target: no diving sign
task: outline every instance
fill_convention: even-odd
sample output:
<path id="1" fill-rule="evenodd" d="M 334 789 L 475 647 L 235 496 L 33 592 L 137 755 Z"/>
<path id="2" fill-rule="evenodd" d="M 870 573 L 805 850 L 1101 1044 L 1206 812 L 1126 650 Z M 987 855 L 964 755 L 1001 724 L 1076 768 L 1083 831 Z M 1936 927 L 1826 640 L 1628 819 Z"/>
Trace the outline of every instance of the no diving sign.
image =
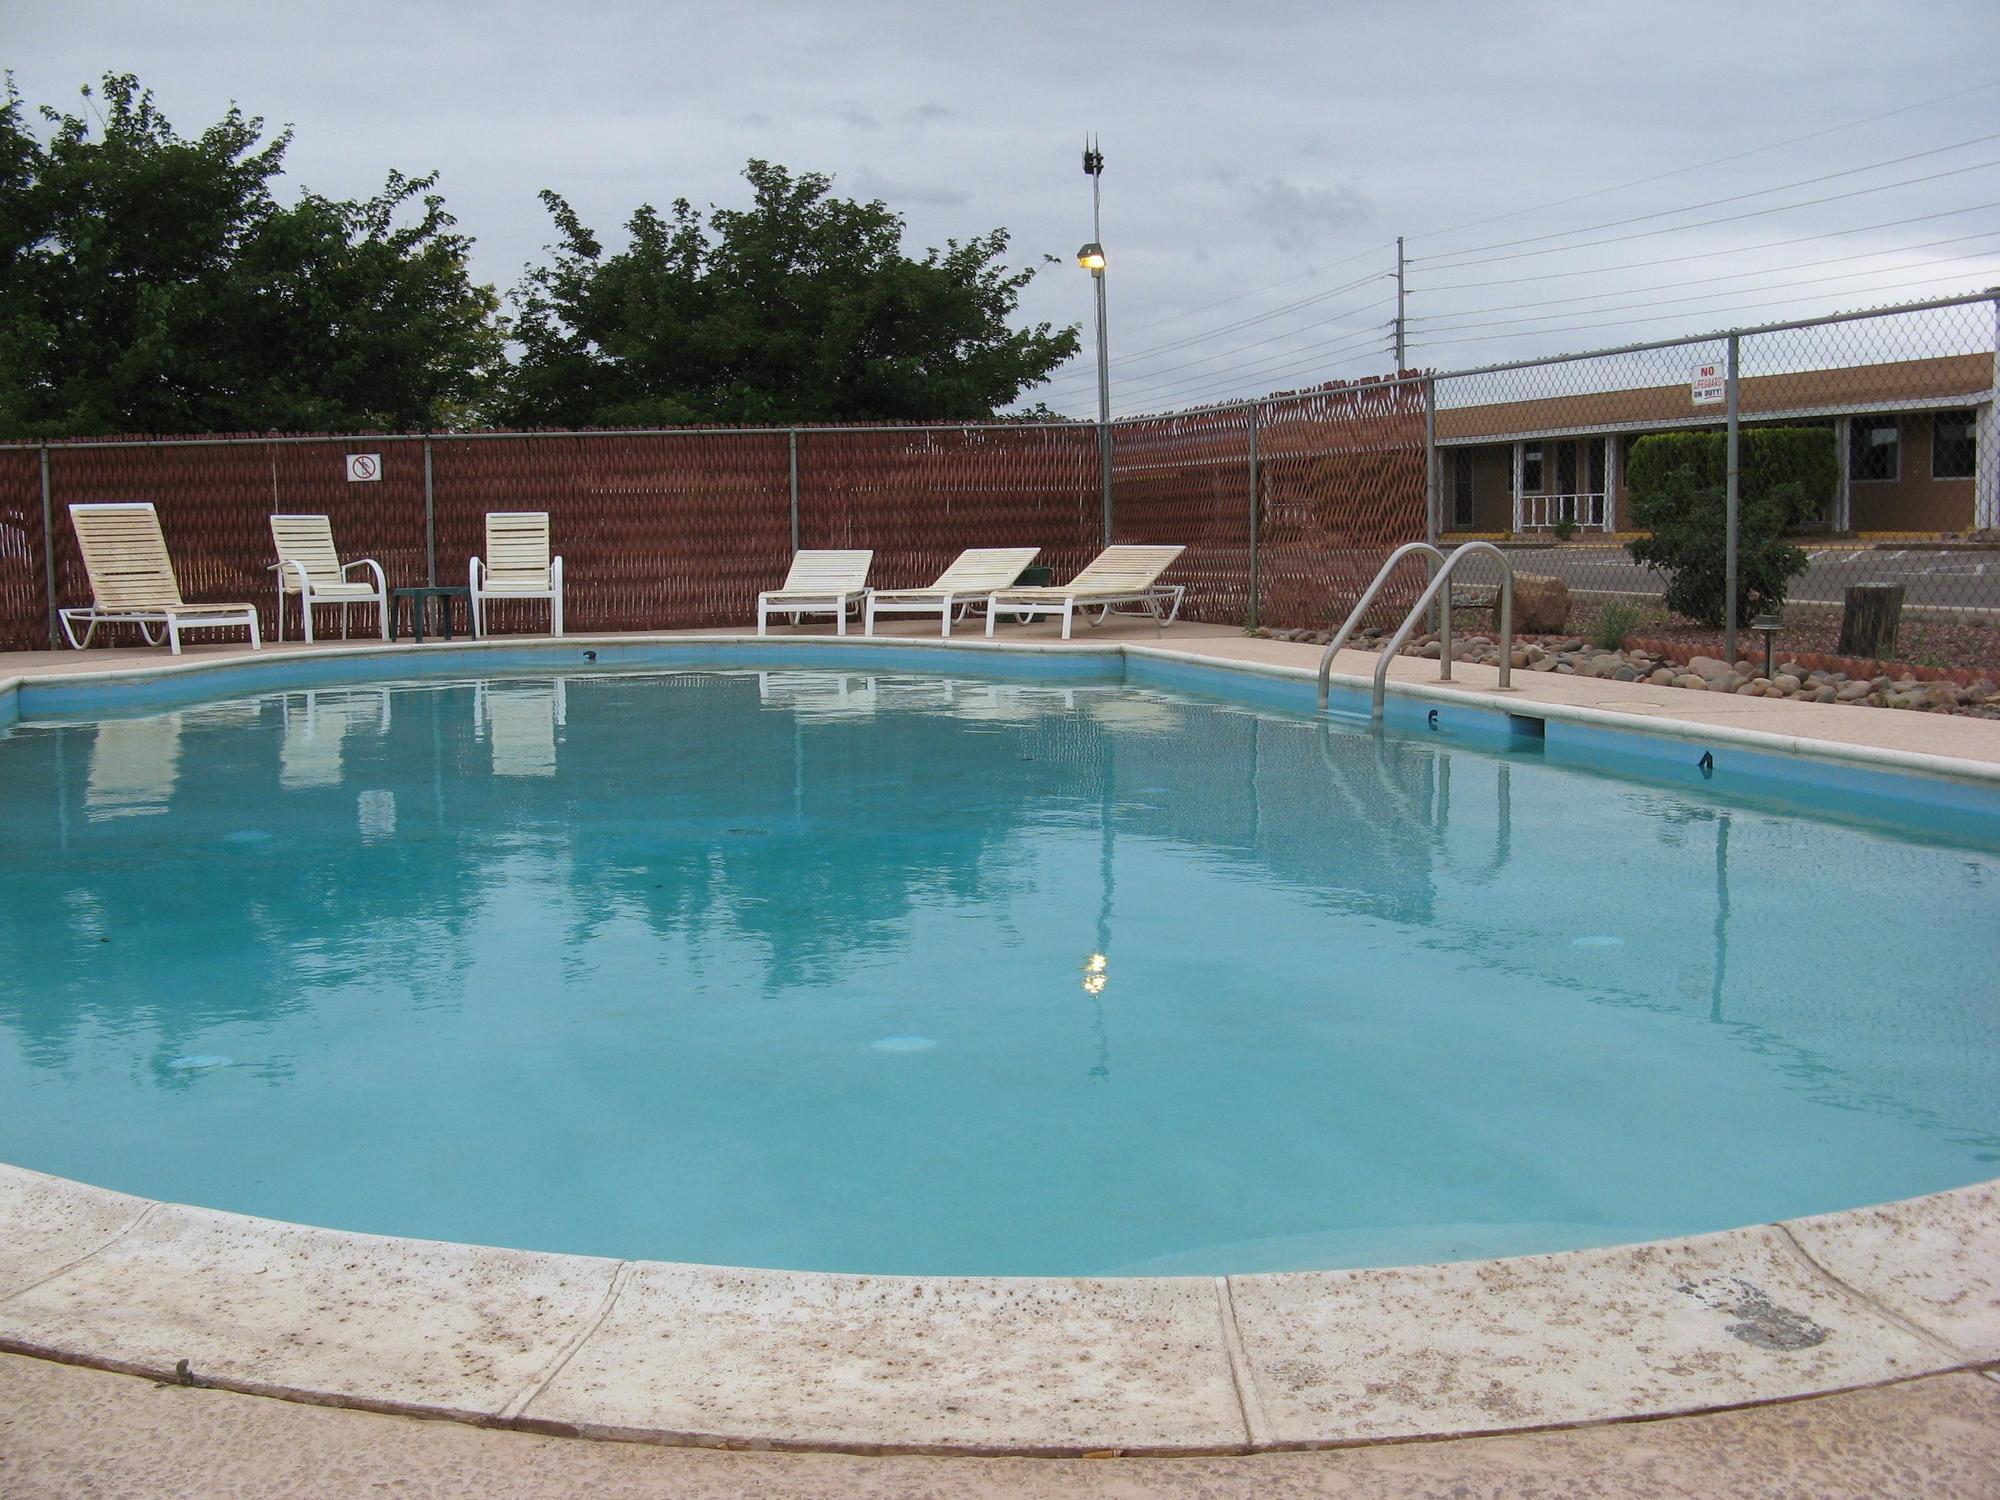
<path id="1" fill-rule="evenodd" d="M 349 482 L 370 482 L 379 481 L 381 477 L 381 463 L 379 454 L 348 454 L 346 458 L 346 476 Z"/>

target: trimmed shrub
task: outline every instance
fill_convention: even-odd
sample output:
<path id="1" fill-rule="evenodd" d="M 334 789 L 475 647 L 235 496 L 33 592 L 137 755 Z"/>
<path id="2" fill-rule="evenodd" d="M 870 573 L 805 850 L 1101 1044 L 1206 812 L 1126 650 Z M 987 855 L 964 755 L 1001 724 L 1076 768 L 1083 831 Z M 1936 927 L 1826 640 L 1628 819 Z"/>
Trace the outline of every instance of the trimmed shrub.
<path id="1" fill-rule="evenodd" d="M 1840 466 L 1833 429 L 1821 427 L 1745 428 L 1739 431 L 1739 489 L 1742 499 L 1763 495 L 1788 485 L 1797 485 L 1783 530 L 1806 524 L 1826 514 L 1839 490 Z M 1627 462 L 1627 487 L 1634 500 L 1660 488 L 1669 472 L 1687 471 L 1699 486 L 1725 487 L 1727 468 L 1727 434 L 1719 432 L 1681 432 L 1643 437 L 1633 444 Z"/>

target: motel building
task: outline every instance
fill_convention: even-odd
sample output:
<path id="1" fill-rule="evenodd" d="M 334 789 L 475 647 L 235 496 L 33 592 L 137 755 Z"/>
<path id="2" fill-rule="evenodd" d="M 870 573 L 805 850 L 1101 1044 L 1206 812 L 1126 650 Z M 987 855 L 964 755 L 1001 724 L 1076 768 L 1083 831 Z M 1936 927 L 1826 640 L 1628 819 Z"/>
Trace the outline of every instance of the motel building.
<path id="1" fill-rule="evenodd" d="M 1739 421 L 1742 425 L 1828 425 L 1845 460 L 1840 489 L 1817 531 L 1828 535 L 1932 537 L 2000 527 L 2000 465 L 1993 462 L 1996 360 L 1992 354 L 1970 354 L 1740 378 Z M 1583 532 L 1616 533 L 1630 525 L 1624 476 L 1631 447 L 1642 436 L 1679 430 L 1723 430 L 1725 417 L 1719 402 L 1698 404 L 1690 382 L 1493 404 L 1441 407 L 1435 417 L 1443 529 L 1450 538 L 1508 538 L 1545 532 L 1567 517 Z"/>

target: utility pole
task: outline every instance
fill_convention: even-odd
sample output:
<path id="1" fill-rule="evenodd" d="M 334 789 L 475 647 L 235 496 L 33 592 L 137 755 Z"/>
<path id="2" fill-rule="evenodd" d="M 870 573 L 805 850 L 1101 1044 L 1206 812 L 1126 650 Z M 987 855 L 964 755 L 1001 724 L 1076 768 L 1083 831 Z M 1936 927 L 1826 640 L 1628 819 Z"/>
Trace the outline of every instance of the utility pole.
<path id="1" fill-rule="evenodd" d="M 1395 368 L 1393 373 L 1399 376 L 1406 367 L 1405 294 L 1405 274 L 1404 237 L 1399 235 L 1396 240 L 1396 305 L 1394 347 Z"/>

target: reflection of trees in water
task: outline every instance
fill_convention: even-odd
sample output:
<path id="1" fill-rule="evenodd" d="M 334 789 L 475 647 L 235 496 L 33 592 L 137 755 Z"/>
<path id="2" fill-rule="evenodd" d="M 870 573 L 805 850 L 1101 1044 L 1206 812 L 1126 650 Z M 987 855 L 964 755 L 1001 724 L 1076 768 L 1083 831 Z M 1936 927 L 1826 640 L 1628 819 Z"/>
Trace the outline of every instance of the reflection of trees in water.
<path id="1" fill-rule="evenodd" d="M 1074 770 L 1089 744 L 1055 698 L 1037 703 L 1030 688 L 1003 718 L 988 715 L 990 687 L 977 684 L 966 720 L 928 684 L 827 673 L 697 677 L 678 684 L 645 776 L 645 819 L 607 818 L 579 798 L 561 800 L 562 855 L 577 894 L 570 915 L 573 935 L 586 939 L 608 922 L 633 913 L 663 933 L 696 935 L 720 923 L 753 940 L 766 952 L 766 987 L 823 984 L 839 977 L 858 956 L 899 946 L 918 902 L 996 909 L 1031 876 L 1005 848 L 1027 820 L 1050 813 L 1048 765 Z M 617 680 L 572 679 L 569 734 L 562 754 L 597 764 L 621 758 L 618 740 L 646 687 Z M 1055 810 L 1094 802 L 1093 777 L 1067 778 Z"/>
<path id="2" fill-rule="evenodd" d="M 1000 913 L 1037 880 L 1029 826 L 1072 825 L 1190 845 L 1319 892 L 1336 907 L 1404 921 L 1430 920 L 1432 829 L 1445 811 L 1431 749 L 1107 689 L 814 673 L 692 674 L 661 680 L 613 675 L 298 694 L 25 734 L 12 749 L 29 751 L 7 814 L 21 850 L 0 909 L 0 964 L 24 973 L 29 955 L 59 944 L 68 960 L 46 992 L 0 1000 L 0 1016 L 38 1062 L 60 1062 L 81 1027 L 155 1027 L 164 1056 L 218 1022 L 269 1020 L 352 984 L 429 984 L 448 995 L 486 892 L 525 880 L 546 887 L 579 947 L 611 922 L 636 917 L 657 932 L 694 937 L 724 927 L 764 950 L 766 988 L 831 983 L 863 956 L 899 946 L 919 902 Z M 221 974 L 227 980 L 155 1000 L 161 974 Z"/>
<path id="3" fill-rule="evenodd" d="M 14 794 L 0 804 L 11 855 L 0 875 L 0 971 L 38 975 L 37 989 L 0 985 L 0 1017 L 33 1062 L 60 1066 L 82 1030 L 145 1028 L 157 1037 L 156 1074 L 164 1085 L 184 1084 L 191 1076 L 162 1066 L 216 1024 L 264 1022 L 311 1005 L 314 995 L 348 982 L 416 983 L 460 965 L 464 952 L 458 910 L 422 898 L 438 880 L 432 852 L 442 836 L 436 803 L 399 786 L 397 836 L 369 833 L 367 797 L 397 781 L 399 751 L 359 705 L 382 694 L 321 693 L 310 710 L 298 695 L 84 725 L 25 729 L 9 748 Z M 439 694 L 408 694 L 396 733 L 406 741 L 429 735 Z M 303 736 L 308 718 L 317 718 L 317 744 L 338 749 L 346 784 L 328 783 Z M 126 752 L 140 740 L 162 741 L 171 734 L 174 754 L 160 756 L 150 780 Z M 138 807 L 172 815 L 106 817 Z"/>

